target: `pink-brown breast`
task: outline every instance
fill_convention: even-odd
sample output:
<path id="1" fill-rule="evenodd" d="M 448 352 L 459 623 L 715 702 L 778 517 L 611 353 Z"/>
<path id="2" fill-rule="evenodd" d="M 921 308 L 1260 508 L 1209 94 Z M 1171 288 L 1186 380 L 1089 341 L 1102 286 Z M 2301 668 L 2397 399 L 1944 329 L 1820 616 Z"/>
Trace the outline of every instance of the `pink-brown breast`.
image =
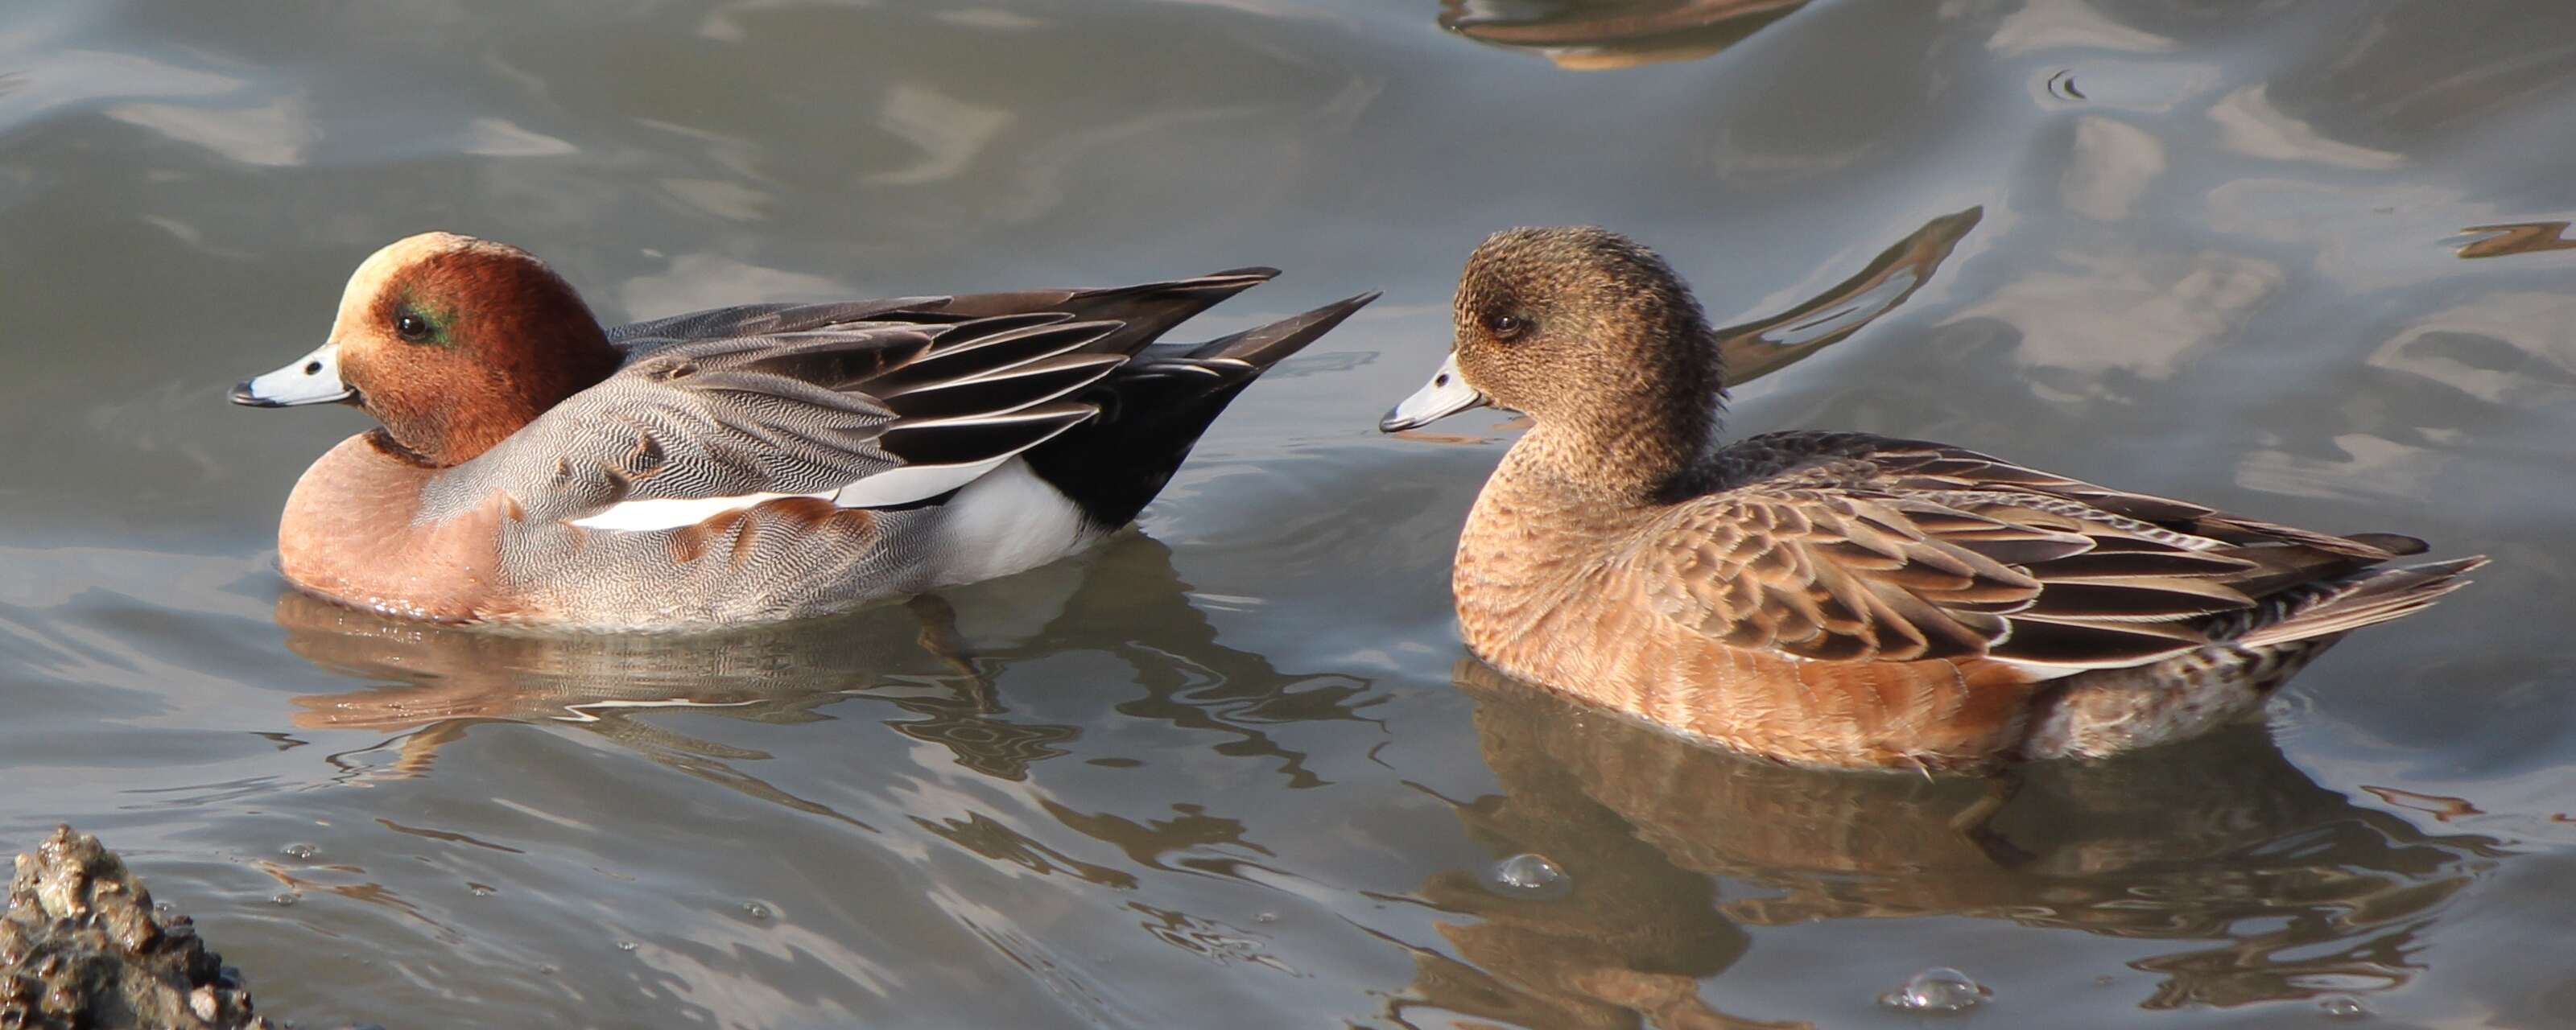
<path id="1" fill-rule="evenodd" d="M 1909 661 L 1816 661 L 1767 650 L 1732 647 L 1660 614 L 1614 560 L 1625 539 L 1644 525 L 1645 514 L 1611 505 L 1571 504 L 1498 474 L 1478 501 L 1461 541 L 1453 583 L 1464 642 L 1477 656 L 1508 675 L 1754 754 L 1809 766 L 1972 769 L 2007 757 L 2020 743 L 2038 687 L 2030 673 L 1984 659 Z"/>
<path id="2" fill-rule="evenodd" d="M 438 470 L 411 462 L 380 445 L 372 431 L 346 439 L 314 463 L 299 480 L 286 503 L 279 530 L 280 565 L 285 578 L 299 589 L 346 604 L 405 617 L 455 622 L 474 621 L 500 614 L 509 607 L 499 567 L 499 528 L 515 506 L 502 494 L 465 513 L 434 523 L 414 525 L 422 491 Z"/>

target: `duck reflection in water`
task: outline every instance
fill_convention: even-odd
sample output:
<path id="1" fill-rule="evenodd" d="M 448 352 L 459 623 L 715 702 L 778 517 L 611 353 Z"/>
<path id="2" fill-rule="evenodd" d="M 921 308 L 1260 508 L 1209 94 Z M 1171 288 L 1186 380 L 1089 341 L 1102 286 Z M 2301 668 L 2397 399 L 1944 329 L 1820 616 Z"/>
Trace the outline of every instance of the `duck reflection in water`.
<path id="1" fill-rule="evenodd" d="M 1803 7 L 1808 0 L 1443 0 L 1438 23 L 1445 29 L 1487 44 L 1536 51 L 1563 69 L 1589 71 L 1704 58 L 1716 54 Z"/>
<path id="2" fill-rule="evenodd" d="M 2247 724 L 2140 756 L 2034 766 L 2000 826 L 2033 855 L 2009 870 L 1948 828 L 1942 816 L 1978 793 L 1973 782 L 1800 770 L 1724 752 L 1519 684 L 1468 658 L 1456 678 L 1475 700 L 1478 741 L 1502 793 L 1452 803 L 1459 820 L 1497 859 L 1525 851 L 1547 856 L 1570 877 L 1572 893 L 1548 901 L 1501 897 L 1469 871 L 1437 874 L 1420 891 L 1426 902 L 1463 917 L 1438 924 L 1447 947 L 1417 950 L 1417 979 L 1398 1009 L 1418 1006 L 1532 1027 L 1780 1027 L 1719 1012 L 1709 1001 L 1759 929 L 1828 920 L 1963 916 L 2170 944 L 2128 966 L 2160 978 L 2140 1007 L 2231 1006 L 2402 986 L 2420 969 L 2425 935 L 2453 896 L 2508 855 L 2498 840 L 2474 835 L 2429 835 L 2405 820 L 2320 787 L 2287 761 L 2260 726 Z"/>

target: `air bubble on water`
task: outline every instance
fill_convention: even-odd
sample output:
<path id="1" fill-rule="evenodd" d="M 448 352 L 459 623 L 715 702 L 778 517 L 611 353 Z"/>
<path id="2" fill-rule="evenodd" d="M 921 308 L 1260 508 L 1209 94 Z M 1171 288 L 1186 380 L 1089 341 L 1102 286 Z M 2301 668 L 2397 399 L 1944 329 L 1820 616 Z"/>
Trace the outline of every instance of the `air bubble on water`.
<path id="1" fill-rule="evenodd" d="M 1274 923 L 1278 921 L 1279 917 L 1277 913 L 1265 911 L 1256 914 L 1254 918 L 1256 923 L 1265 924 Z"/>
<path id="2" fill-rule="evenodd" d="M 270 900 L 274 904 L 282 907 L 294 905 L 301 901 L 302 895 L 297 891 L 284 891 L 272 896 Z"/>
<path id="3" fill-rule="evenodd" d="M 1936 967 L 1913 974 L 1901 988 L 1883 994 L 1880 999 L 1882 1004 L 1905 1011 L 1929 1013 L 1961 1012 L 1981 1004 L 1992 996 L 1992 992 L 1955 968 Z"/>
<path id="4" fill-rule="evenodd" d="M 310 860 L 318 856 L 320 851 L 317 845 L 304 842 L 296 842 L 287 845 L 280 849 L 282 854 L 290 858 L 298 860 Z"/>
<path id="5" fill-rule="evenodd" d="M 2329 1017 L 2340 1020 L 2356 1020 L 2366 1018 L 2372 1014 L 2370 1009 L 2359 999 L 2349 995 L 2338 994 L 2325 996 L 2318 1001 L 2319 1008 Z"/>
<path id="6" fill-rule="evenodd" d="M 1510 897 L 1541 900 L 1563 897 L 1572 891 L 1572 878 L 1546 857 L 1533 853 L 1521 853 L 1502 860 L 1492 867 L 1486 879 L 1488 888 L 1498 894 Z"/>
<path id="7" fill-rule="evenodd" d="M 747 901 L 741 907 L 743 912 L 747 917 L 756 921 L 765 921 L 770 919 L 774 914 L 772 910 L 762 902 L 756 901 Z"/>
<path id="8" fill-rule="evenodd" d="M 2043 87 L 2051 96 L 2060 99 L 2081 101 L 2089 98 L 2076 83 L 2074 75 L 2070 68 L 2053 73 Z"/>
<path id="9" fill-rule="evenodd" d="M 630 940 L 619 940 L 616 945 L 619 950 L 626 952 L 633 952 L 637 950 L 638 946 L 637 942 Z"/>
<path id="10" fill-rule="evenodd" d="M 496 888 L 482 883 L 469 882 L 468 886 L 471 894 L 476 897 L 487 897 L 496 893 Z"/>

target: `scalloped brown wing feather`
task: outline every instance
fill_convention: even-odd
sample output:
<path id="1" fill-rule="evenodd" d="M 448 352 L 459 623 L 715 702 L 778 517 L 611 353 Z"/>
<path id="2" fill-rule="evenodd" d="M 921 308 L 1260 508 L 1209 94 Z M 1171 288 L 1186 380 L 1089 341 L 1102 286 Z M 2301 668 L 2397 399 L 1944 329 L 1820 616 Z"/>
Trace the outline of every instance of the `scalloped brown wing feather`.
<path id="1" fill-rule="evenodd" d="M 2391 555 L 2377 544 L 2236 517 L 2186 502 L 2109 489 L 1940 445 L 1833 434 L 1781 434 L 1751 441 L 1770 466 L 1748 484 L 1679 504 L 1662 515 L 1622 557 L 1619 571 L 1662 614 L 1721 643 L 1827 662 L 1890 662 L 1979 657 L 2073 670 L 2132 666 L 2208 644 L 2208 631 L 2278 590 L 2379 563 Z M 1817 461 L 1797 463 L 1801 448 Z"/>

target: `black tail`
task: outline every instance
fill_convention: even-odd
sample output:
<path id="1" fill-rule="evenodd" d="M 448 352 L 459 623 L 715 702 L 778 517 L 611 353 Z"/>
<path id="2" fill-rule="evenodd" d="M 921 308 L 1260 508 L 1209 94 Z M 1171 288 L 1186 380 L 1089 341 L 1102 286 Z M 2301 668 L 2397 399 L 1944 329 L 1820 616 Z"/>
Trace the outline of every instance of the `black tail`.
<path id="1" fill-rule="evenodd" d="M 1313 342 L 1379 295 L 1371 292 L 1279 321 L 1198 345 L 1156 343 L 1144 349 L 1134 361 L 1103 379 L 1079 399 L 1098 404 L 1102 414 L 1024 453 L 1031 470 L 1075 502 L 1098 528 L 1112 529 L 1130 522 L 1163 488 L 1210 424 L 1240 392 L 1269 367 Z"/>

